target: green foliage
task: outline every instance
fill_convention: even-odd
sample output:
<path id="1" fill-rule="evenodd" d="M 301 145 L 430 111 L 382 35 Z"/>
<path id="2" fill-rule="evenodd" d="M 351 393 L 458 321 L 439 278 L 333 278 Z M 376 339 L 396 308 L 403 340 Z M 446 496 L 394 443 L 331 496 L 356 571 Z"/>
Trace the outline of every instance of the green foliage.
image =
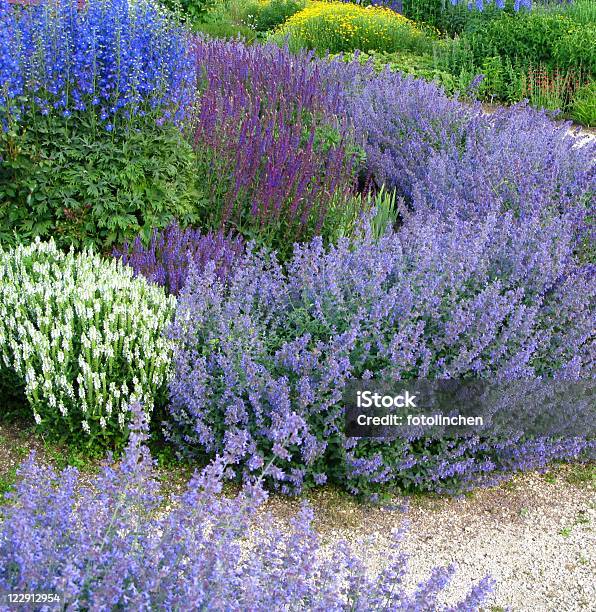
<path id="1" fill-rule="evenodd" d="M 596 73 L 596 23 L 582 25 L 576 24 L 554 41 L 553 48 L 553 64 L 561 67 L 576 68 L 580 68 L 592 73 Z"/>
<path id="2" fill-rule="evenodd" d="M 591 127 L 596 127 L 596 83 L 594 81 L 577 91 L 571 103 L 570 110 L 570 114 L 573 120 L 586 126 Z"/>
<path id="3" fill-rule="evenodd" d="M 492 56 L 484 59 L 480 67 L 477 72 L 485 76 L 484 77 L 475 96 L 480 100 L 491 101 L 498 100 L 502 102 L 513 103 L 520 101 L 524 97 L 523 88 L 523 71 L 508 58 L 503 58 L 499 56 Z"/>
<path id="4" fill-rule="evenodd" d="M 372 198 L 370 195 L 364 208 L 374 208 L 375 212 L 371 220 L 371 229 L 374 236 L 378 239 L 390 229 L 395 229 L 398 218 L 398 202 L 395 190 L 388 191 L 383 184 L 379 191 Z"/>
<path id="5" fill-rule="evenodd" d="M 466 24 L 470 17 L 470 12 L 466 6 L 459 4 L 453 7 L 448 0 L 403 0 L 402 4 L 403 8 L 403 14 L 414 21 L 429 24 L 448 34 L 453 35 L 462 32 Z"/>
<path id="6" fill-rule="evenodd" d="M 242 19 L 250 28 L 258 32 L 266 32 L 274 29 L 282 24 L 290 17 L 302 9 L 306 6 L 306 0 L 271 0 L 267 1 L 259 0 L 250 0 L 244 4 Z"/>
<path id="7" fill-rule="evenodd" d="M 93 245 L 101 251 L 141 233 L 148 237 L 153 228 L 163 228 L 178 218 L 184 224 L 193 222 L 195 202 L 201 197 L 195 188 L 192 149 L 175 126 L 158 126 L 149 118 L 144 125 L 131 128 L 122 126 L 109 133 L 95 126 L 83 115 L 70 122 L 60 117 L 45 118 L 38 115 L 30 117 L 0 135 L 0 243 L 30 242 L 36 235 L 44 239 L 53 237 L 60 246 L 73 245 L 77 247 Z"/>
<path id="8" fill-rule="evenodd" d="M 448 94 L 453 94 L 457 89 L 457 81 L 453 74 L 445 70 L 438 68 L 435 60 L 431 54 L 417 54 L 405 51 L 391 53 L 372 50 L 368 52 L 360 52 L 343 55 L 344 60 L 349 62 L 357 59 L 362 65 L 371 62 L 375 70 L 379 72 L 386 68 L 429 81 L 433 81 L 442 86 Z"/>
<path id="9" fill-rule="evenodd" d="M 555 48 L 560 39 L 571 37 L 571 40 L 582 36 L 582 29 L 568 17 L 541 13 L 529 13 L 521 15 L 512 15 L 505 13 L 498 18 L 488 21 L 480 28 L 466 36 L 476 61 L 480 64 L 487 57 L 499 56 L 532 64 L 544 63 L 552 66 L 556 65 Z M 577 60 L 584 47 L 577 48 L 568 40 L 565 52 L 561 51 L 561 56 L 573 53 Z M 592 60 L 586 55 L 581 63 L 587 66 Z"/>
<path id="10" fill-rule="evenodd" d="M 559 2 L 544 4 L 546 5 L 534 4 L 532 11 L 537 13 L 556 14 L 563 15 L 571 19 L 578 24 L 587 25 L 596 23 L 596 3 L 592 0 L 574 0 L 572 1 Z"/>
<path id="11" fill-rule="evenodd" d="M 218 2 L 218 0 L 163 0 L 164 5 L 175 12 L 187 18 L 192 22 L 199 22 L 203 20 L 208 11 L 214 7 Z"/>
<path id="12" fill-rule="evenodd" d="M 7 502 L 6 496 L 12 489 L 16 481 L 16 467 L 12 466 L 6 472 L 0 475 L 0 505 Z"/>
<path id="13" fill-rule="evenodd" d="M 0 371 L 10 371 L 19 381 L 36 423 L 40 430 L 75 443 L 88 449 L 118 446 L 126 439 L 126 428 L 131 403 L 141 402 L 147 412 L 165 402 L 166 384 L 169 376 L 172 345 L 163 335 L 174 311 L 175 298 L 166 296 L 162 288 L 148 283 L 143 277 L 134 277 L 133 270 L 115 259 L 104 259 L 90 251 L 63 253 L 53 243 L 36 241 L 30 245 L 0 251 Z"/>
<path id="14" fill-rule="evenodd" d="M 365 194 L 359 193 L 353 196 L 349 202 L 341 208 L 336 206 L 329 218 L 333 221 L 325 229 L 325 233 L 333 242 L 337 242 L 340 238 L 352 236 L 362 215 L 374 210 L 374 214 L 370 219 L 370 224 L 373 236 L 378 239 L 390 228 L 394 228 L 398 222 L 399 210 L 397 196 L 395 190 L 387 190 L 384 185 L 375 193 L 369 192 Z"/>
<path id="15" fill-rule="evenodd" d="M 255 41 L 256 37 L 256 32 L 249 27 L 241 24 L 236 24 L 229 21 L 223 21 L 219 22 L 211 21 L 206 22 L 195 23 L 193 27 L 196 32 L 204 34 L 212 38 L 231 39 L 242 39 L 247 43 L 251 43 Z"/>
<path id="16" fill-rule="evenodd" d="M 248 43 L 254 42 L 258 35 L 258 32 L 252 28 L 246 18 L 247 3 L 243 0 L 217 0 L 199 20 L 192 25 L 195 31 L 205 34 L 211 38 L 232 39 L 242 39 Z"/>
<path id="17" fill-rule="evenodd" d="M 455 90 L 465 95 L 475 76 L 482 74 L 483 79 L 474 95 L 478 99 L 490 102 L 515 103 L 526 98 L 536 107 L 563 111 L 577 120 L 585 116 L 589 117 L 590 99 L 584 87 L 584 94 L 575 94 L 579 87 L 591 80 L 596 59 L 596 33 L 591 33 L 592 25 L 579 25 L 566 10 L 552 10 L 543 8 L 531 13 L 506 11 L 492 16 L 485 11 L 470 18 L 462 36 L 435 42 L 433 52 L 433 63 L 436 70 L 451 75 L 451 79 L 441 79 L 443 85 L 450 83 L 446 90 L 450 93 Z M 576 112 L 571 108 L 575 95 L 579 95 Z"/>
<path id="18" fill-rule="evenodd" d="M 494 3 L 486 4 L 482 11 L 470 7 L 464 3 L 459 3 L 455 6 L 451 4 L 450 0 L 403 0 L 403 14 L 414 21 L 428 24 L 451 36 L 461 34 L 465 31 L 473 30 L 487 22 L 500 17 L 504 11 L 510 14 L 516 14 L 513 9 L 513 0 L 507 0 L 505 9 L 498 9 Z"/>

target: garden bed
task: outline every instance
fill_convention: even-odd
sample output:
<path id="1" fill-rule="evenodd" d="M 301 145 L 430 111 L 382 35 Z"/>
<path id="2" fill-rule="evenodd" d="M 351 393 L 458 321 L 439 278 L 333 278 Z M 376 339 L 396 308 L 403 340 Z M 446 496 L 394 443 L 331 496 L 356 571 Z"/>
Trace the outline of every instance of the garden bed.
<path id="1" fill-rule="evenodd" d="M 475 10 L 428 0 L 413 1 L 195 0 L 42 0 L 28 4 L 0 2 L 0 494 L 0 609 L 19 602 L 70 610 L 403 610 L 457 612 L 506 609 L 588 610 L 592 601 L 596 379 L 594 360 L 596 308 L 596 251 L 593 232 L 596 167 L 593 104 L 592 8 L 582 0 L 562 6 L 530 6 L 528 1 L 477 3 Z M 555 107 L 584 126 L 559 121 Z"/>

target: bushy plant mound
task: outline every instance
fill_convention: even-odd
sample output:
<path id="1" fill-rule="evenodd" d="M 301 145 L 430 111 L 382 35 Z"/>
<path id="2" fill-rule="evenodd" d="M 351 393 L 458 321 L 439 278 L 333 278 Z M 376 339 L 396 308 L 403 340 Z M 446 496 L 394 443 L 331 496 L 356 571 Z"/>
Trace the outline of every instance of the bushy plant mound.
<path id="1" fill-rule="evenodd" d="M 413 22 L 388 8 L 373 6 L 366 7 L 340 2 L 330 2 L 318 1 L 309 3 L 305 9 L 293 15 L 275 32 L 273 39 L 282 42 L 286 39 L 291 48 L 307 48 L 322 52 L 328 51 L 332 53 L 349 52 L 359 49 L 363 51 L 376 50 L 391 52 L 399 50 L 423 48 L 426 43 L 424 35 Z"/>
<path id="2" fill-rule="evenodd" d="M 575 263 L 576 233 L 564 216 L 527 218 L 521 225 L 512 214 L 492 210 L 483 219 L 463 220 L 450 216 L 413 217 L 399 233 L 388 232 L 377 242 L 370 231 L 325 249 L 319 239 L 297 248 L 285 271 L 272 257 L 251 252 L 223 288 L 212 273 L 191 278 L 180 297 L 172 336 L 176 343 L 175 372 L 171 385 L 171 437 L 188 456 L 229 451 L 241 456 L 240 471 L 246 475 L 275 456 L 281 469 L 271 472 L 271 483 L 284 492 L 299 491 L 304 484 L 320 484 L 329 479 L 356 493 L 371 493 L 386 485 L 427 490 L 451 490 L 492 481 L 508 470 L 541 465 L 555 457 L 575 456 L 587 443 L 581 440 L 520 442 L 519 437 L 487 439 L 473 435 L 431 441 L 422 430 L 411 439 L 394 441 L 345 438 L 343 392 L 351 380 L 367 380 L 379 383 L 423 379 L 453 379 L 514 380 L 556 375 L 589 376 L 592 324 L 591 312 L 596 286 L 592 268 Z M 281 448 L 280 440 L 289 439 L 291 445 Z"/>
<path id="3" fill-rule="evenodd" d="M 193 151 L 176 126 L 168 124 L 157 126 L 154 119 L 135 120 L 135 127 L 106 132 L 82 116 L 75 123 L 59 116 L 42 117 L 27 113 L 27 126 L 19 125 L 6 133 L 0 132 L 0 242 L 4 244 L 25 243 L 39 236 L 43 239 L 53 238 L 61 246 L 93 246 L 102 252 L 142 232 L 147 239 L 154 228 L 164 228 L 178 218 L 186 224 L 196 220 L 197 202 L 203 198 L 196 186 Z"/>
<path id="4" fill-rule="evenodd" d="M 52 241 L 45 243 L 38 240 L 29 246 L 0 251 L 0 366 L 2 373 L 21 385 L 37 423 L 43 430 L 88 446 L 117 446 L 125 436 L 131 402 L 142 401 L 149 413 L 156 402 L 162 404 L 171 364 L 171 343 L 162 335 L 175 306 L 175 299 L 166 297 L 162 288 L 150 285 L 144 279 L 134 278 L 133 270 L 114 260 L 105 260 L 90 251 L 62 253 Z"/>
<path id="5" fill-rule="evenodd" d="M 243 43 L 198 40 L 195 46 L 195 55 L 200 74 L 199 83 L 200 92 L 195 121 L 196 129 L 194 139 L 200 180 L 211 198 L 203 210 L 204 224 L 217 229 L 232 229 L 269 246 L 287 251 L 294 240 L 305 239 L 322 232 L 341 215 L 351 194 L 354 170 L 354 148 L 350 142 L 348 128 L 338 115 L 339 103 L 339 84 L 333 85 L 326 77 L 326 66 L 312 61 L 312 56 L 305 53 L 295 56 L 273 45 L 246 47 Z"/>
<path id="6" fill-rule="evenodd" d="M 596 127 L 596 81 L 578 90 L 573 100 L 571 108 L 571 115 L 575 121 L 589 127 Z"/>
<path id="7" fill-rule="evenodd" d="M 490 20 L 467 37 L 477 61 L 481 61 L 485 58 L 496 55 L 534 64 L 543 63 L 555 66 L 584 68 L 589 71 L 596 72 L 596 45 L 593 26 L 580 25 L 570 18 L 560 14 L 532 13 L 521 16 L 504 13 L 497 19 Z"/>
<path id="8" fill-rule="evenodd" d="M 208 265 L 212 265 L 215 273 L 222 281 L 228 276 L 244 250 L 242 238 L 209 233 L 205 234 L 190 228 L 183 229 L 176 225 L 172 225 L 162 232 L 154 231 L 148 244 L 144 244 L 140 236 L 131 244 L 124 244 L 122 249 L 115 249 L 113 255 L 122 259 L 123 263 L 132 267 L 136 275 L 142 275 L 151 282 L 164 286 L 169 293 L 177 295 L 183 287 L 189 272 L 201 273 Z"/>
<path id="9" fill-rule="evenodd" d="M 218 0 L 164 0 L 163 4 L 171 10 L 180 13 L 195 23 L 203 21 L 210 10 L 211 10 L 219 4 Z"/>
<path id="10" fill-rule="evenodd" d="M 408 51 L 395 52 L 391 53 L 374 51 L 365 52 L 355 51 L 356 52 L 340 55 L 346 63 L 356 61 L 363 65 L 369 64 L 378 73 L 387 70 L 403 73 L 427 81 L 434 82 L 442 88 L 447 94 L 452 95 L 457 92 L 459 84 L 454 75 L 447 71 L 437 67 L 436 63 L 431 54 L 419 54 Z"/>
<path id="11" fill-rule="evenodd" d="M 329 556 L 311 525 L 313 513 L 306 505 L 283 531 L 278 528 L 259 529 L 257 511 L 266 496 L 257 480 L 232 499 L 221 496 L 226 460 L 219 460 L 192 478 L 185 493 L 173 499 L 165 511 L 159 485 L 147 447 L 145 430 L 136 423 L 123 461 L 117 465 L 106 465 L 99 476 L 84 482 L 73 467 L 60 473 L 37 463 L 32 455 L 19 470 L 17 486 L 7 505 L 0 506 L 0 589 L 11 592 L 55 592 L 61 594 L 61 608 L 187 609 L 189 605 L 204 610 L 406 610 L 437 609 L 439 598 L 454 572 L 454 567 L 434 568 L 430 576 L 411 591 L 404 584 L 408 558 L 398 550 L 399 534 L 395 534 L 396 548 L 380 576 L 368 575 L 364 558 L 347 545 L 337 546 Z M 441 609 L 464 612 L 478 609 L 492 588 L 492 580 L 484 577 L 463 600 Z"/>
<path id="12" fill-rule="evenodd" d="M 474 11 L 467 18 L 462 36 L 437 46 L 435 56 L 438 66 L 453 73 L 457 80 L 464 82 L 479 74 L 484 75 L 484 79 L 477 92 L 478 98 L 490 101 L 498 100 L 509 103 L 528 99 L 533 106 L 572 113 L 573 102 L 578 89 L 593 82 L 596 66 L 594 59 L 596 53 L 593 12 L 588 3 L 580 1 L 539 7 L 534 11 L 517 13 L 511 10 L 482 12 Z"/>
<path id="13" fill-rule="evenodd" d="M 193 93 L 194 69 L 188 49 L 188 35 L 152 0 L 88 0 L 81 6 L 80 0 L 49 0 L 15 5 L 3 0 L 0 6 L 0 81 L 0 101 L 2 125 L 18 119 L 24 110 L 34 110 L 41 115 L 58 114 L 67 117 L 81 113 L 92 115 L 103 129 L 111 130 L 117 122 L 131 121 L 137 113 L 159 111 L 160 117 L 181 120 Z"/>
<path id="14" fill-rule="evenodd" d="M 374 76 L 372 66 L 340 65 L 346 96 L 346 113 L 352 120 L 366 152 L 366 165 L 377 182 L 395 188 L 417 209 L 457 210 L 462 216 L 473 218 L 489 209 L 510 210 L 523 217 L 532 211 L 553 210 L 584 215 L 594 193 L 596 143 L 592 142 L 579 146 L 575 137 L 568 133 L 568 126 L 555 124 L 546 114 L 521 106 L 506 109 L 487 115 L 479 105 L 471 108 L 449 97 L 435 85 L 387 70 Z"/>
<path id="15" fill-rule="evenodd" d="M 285 22 L 291 16 L 305 8 L 306 0 L 250 0 L 247 2 L 243 2 L 242 18 L 245 23 L 258 32 L 266 32 L 279 26 Z"/>

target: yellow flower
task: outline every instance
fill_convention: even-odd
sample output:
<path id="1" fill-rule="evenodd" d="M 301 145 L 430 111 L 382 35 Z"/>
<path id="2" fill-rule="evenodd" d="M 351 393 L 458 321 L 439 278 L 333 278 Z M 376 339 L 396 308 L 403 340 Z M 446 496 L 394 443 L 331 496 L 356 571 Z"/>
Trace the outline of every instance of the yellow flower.
<path id="1" fill-rule="evenodd" d="M 410 43 L 414 39 L 423 35 L 414 22 L 387 8 L 371 6 L 363 7 L 358 5 L 335 1 L 320 0 L 309 2 L 305 8 L 292 16 L 275 32 L 274 37 L 281 39 L 298 35 L 302 42 L 315 49 L 336 51 L 359 48 L 365 50 L 377 48 L 383 50 L 396 50 Z"/>

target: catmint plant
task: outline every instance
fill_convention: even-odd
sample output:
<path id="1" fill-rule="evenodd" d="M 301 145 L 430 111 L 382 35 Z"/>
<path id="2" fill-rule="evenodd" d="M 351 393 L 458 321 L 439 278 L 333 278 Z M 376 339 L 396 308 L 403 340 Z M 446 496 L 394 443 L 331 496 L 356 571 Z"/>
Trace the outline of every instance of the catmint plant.
<path id="1" fill-rule="evenodd" d="M 150 413 L 155 403 L 163 403 L 165 387 L 171 371 L 172 346 L 163 333 L 169 323 L 175 304 L 175 297 L 166 297 L 162 288 L 151 285 L 143 278 L 135 278 L 132 269 L 115 260 L 106 260 L 91 251 L 63 253 L 52 243 L 37 240 L 30 245 L 0 251 L 0 368 L 17 380 L 29 404 L 36 422 L 45 431 L 66 436 L 89 446 L 117 446 L 125 436 L 131 403 L 141 401 Z"/>
<path id="2" fill-rule="evenodd" d="M 520 105 L 486 115 L 479 104 L 470 107 L 447 96 L 437 85 L 386 70 L 376 76 L 371 66 L 359 66 L 354 62 L 343 67 L 335 66 L 344 85 L 346 111 L 366 152 L 366 165 L 374 181 L 397 190 L 415 210 L 457 211 L 462 217 L 484 216 L 488 210 L 512 211 L 520 217 L 564 212 L 576 216 L 579 226 L 593 198 L 596 172 L 596 141 L 583 142 L 569 131 L 569 125 L 554 123 L 547 113 Z"/>
<path id="3" fill-rule="evenodd" d="M 493 482 L 522 466 L 543 467 L 550 459 L 573 457 L 590 447 L 589 434 L 525 444 L 523 453 L 518 454 L 519 435 L 487 439 L 465 435 L 437 445 L 420 430 L 410 439 L 393 442 L 345 437 L 345 386 L 355 381 L 386 383 L 424 379 L 537 380 L 563 375 L 578 379 L 592 376 L 593 310 L 596 287 L 592 266 L 575 260 L 576 236 L 561 217 L 549 222 L 532 217 L 521 224 L 512 212 L 486 215 L 485 219 L 413 215 L 397 233 L 391 230 L 378 239 L 367 224 L 353 239 L 345 238 L 326 248 L 320 238 L 295 247 L 293 258 L 283 268 L 272 255 L 251 250 L 223 288 L 213 273 L 191 277 L 180 296 L 171 335 L 175 345 L 175 374 L 170 384 L 171 405 L 169 435 L 185 456 L 196 457 L 230 451 L 242 458 L 236 472 L 245 476 L 273 457 L 280 469 L 270 473 L 270 484 L 285 493 L 300 491 L 303 486 L 332 480 L 354 493 L 371 492 L 387 486 L 438 491 L 455 490 Z"/>
<path id="4" fill-rule="evenodd" d="M 363 557 L 347 544 L 335 546 L 330 555 L 312 526 L 313 512 L 306 504 L 286 526 L 262 528 L 264 491 L 257 477 L 232 497 L 221 494 L 227 467 L 233 456 L 223 456 L 192 477 L 185 492 L 164 500 L 154 463 L 147 448 L 147 423 L 137 406 L 125 457 L 117 464 L 108 461 L 98 476 L 82 478 L 75 467 L 59 473 L 30 456 L 19 470 L 16 486 L 0 509 L 0 590 L 14 592 L 55 592 L 61 596 L 61 608 L 153 610 L 157 609 L 248 610 L 412 610 L 435 609 L 456 568 L 434 568 L 429 577 L 413 587 L 406 586 L 407 558 L 399 549 L 400 530 L 395 536 L 396 549 L 379 575 L 369 573 Z M 478 610 L 493 587 L 493 581 L 487 576 L 474 585 L 469 593 L 456 603 L 441 606 L 448 612 Z"/>

